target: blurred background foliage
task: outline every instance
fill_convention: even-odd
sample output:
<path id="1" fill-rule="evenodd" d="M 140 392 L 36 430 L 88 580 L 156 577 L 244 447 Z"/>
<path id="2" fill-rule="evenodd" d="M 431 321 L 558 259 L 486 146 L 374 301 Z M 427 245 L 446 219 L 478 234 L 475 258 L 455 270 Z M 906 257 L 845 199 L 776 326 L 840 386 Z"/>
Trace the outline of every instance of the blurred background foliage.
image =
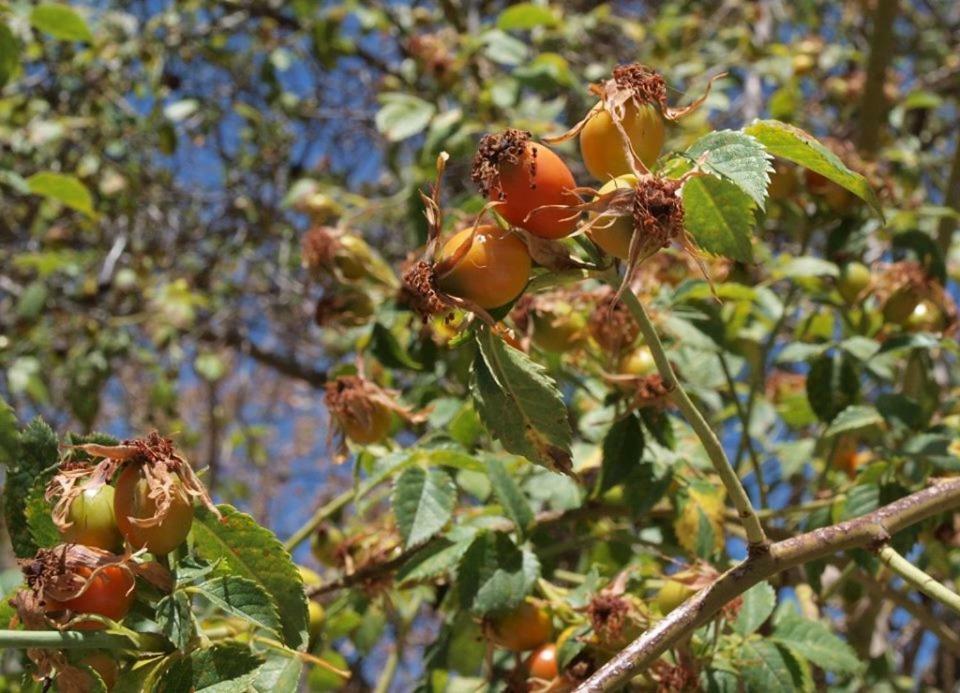
<path id="1" fill-rule="evenodd" d="M 822 343 L 844 329 L 839 311 L 819 294 L 817 272 L 770 273 L 784 254 L 816 256 L 839 265 L 856 258 L 872 263 L 910 257 L 923 259 L 955 298 L 959 248 L 951 242 L 960 188 L 957 128 L 960 93 L 960 6 L 951 0 L 902 0 L 897 4 L 885 80 L 868 79 L 871 18 L 878 12 L 877 0 L 807 0 L 509 3 L 480 0 L 425 2 L 330 2 L 257 0 L 109 1 L 72 4 L 69 22 L 31 2 L 0 2 L 0 392 L 24 420 L 40 413 L 58 430 L 105 430 L 122 437 L 155 428 L 174 435 L 219 499 L 238 503 L 284 538 L 322 504 L 352 484 L 352 466 L 333 467 L 321 390 L 331 367 L 352 363 L 358 343 L 388 351 L 367 324 L 316 324 L 317 303 L 332 294 L 303 268 L 300 243 L 311 224 L 336 226 L 366 240 L 366 267 L 376 273 L 377 254 L 393 267 L 417 251 L 427 236 L 418 191 L 432 181 L 438 152 L 451 153 L 445 192 L 455 223 L 483 206 L 469 181 L 469 161 L 481 133 L 511 126 L 545 136 L 579 120 L 593 102 L 586 88 L 622 62 L 642 61 L 665 74 L 672 104 L 690 103 L 722 71 L 704 108 L 670 129 L 667 150 L 680 150 L 711 129 L 738 128 L 758 117 L 776 117 L 820 136 L 859 144 L 860 168 L 872 170 L 889 218 L 883 227 L 860 209 L 849 213 L 812 206 L 793 178 L 784 200 L 761 217 L 754 248 L 757 264 L 734 267 L 736 282 L 770 285 L 781 298 L 799 291 L 781 344 Z M 434 369 L 384 371 L 373 359 L 366 365 L 386 385 L 402 386 L 412 403 L 465 395 L 454 375 L 469 364 L 455 355 L 420 355 Z M 742 320 L 730 358 L 736 381 L 749 386 L 750 345 L 763 341 L 770 328 L 732 294 L 721 321 Z M 798 449 L 781 458 L 771 454 L 764 494 L 792 503 L 798 485 L 787 483 L 811 452 Z M 365 284 L 366 301 L 402 338 L 416 328 L 398 319 L 388 301 L 392 278 L 388 271 Z M 737 417 L 726 385 L 715 372 L 697 391 L 721 421 Z M 751 432 L 760 439 L 784 431 L 770 384 Z M 784 409 L 788 427 L 800 429 L 817 421 L 801 401 Z M 929 369 L 947 402 L 957 376 Z M 835 389 L 849 355 L 831 355 Z M 578 180 L 587 180 L 576 154 L 568 158 Z M 687 310 L 707 312 L 695 296 L 686 296 Z M 381 631 L 369 623 L 370 637 L 372 647 Z"/>

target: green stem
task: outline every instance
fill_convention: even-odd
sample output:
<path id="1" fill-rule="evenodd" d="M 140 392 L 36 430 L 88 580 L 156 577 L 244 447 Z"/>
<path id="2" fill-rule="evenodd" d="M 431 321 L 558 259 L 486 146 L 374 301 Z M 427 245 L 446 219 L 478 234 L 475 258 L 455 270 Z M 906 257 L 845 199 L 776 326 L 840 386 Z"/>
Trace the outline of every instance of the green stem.
<path id="1" fill-rule="evenodd" d="M 761 462 L 752 442 L 752 437 L 749 430 L 750 422 L 743 404 L 739 399 L 736 388 L 736 384 L 725 357 L 721 352 L 718 356 L 739 420 L 743 429 L 748 453 L 757 482 L 761 506 L 767 506 L 767 491 Z"/>
<path id="2" fill-rule="evenodd" d="M 310 519 L 290 536 L 284 543 L 284 547 L 289 553 L 311 535 L 319 525 L 344 507 L 358 495 L 355 489 L 351 489 L 342 493 L 318 509 Z"/>
<path id="3" fill-rule="evenodd" d="M 895 573 L 932 599 L 960 613 L 960 596 L 916 566 L 911 563 L 889 545 L 882 547 L 878 553 L 880 560 Z"/>
<path id="4" fill-rule="evenodd" d="M 739 478 L 730 463 L 718 438 L 709 424 L 678 381 L 659 337 L 642 304 L 632 291 L 627 290 L 622 293 L 622 299 L 638 323 L 646 344 L 651 351 L 665 386 L 700 440 L 728 493 L 746 532 L 749 553 L 764 552 L 769 543 L 756 512 Z M 616 288 L 619 284 L 619 276 L 613 275 L 607 280 Z"/>
<path id="5" fill-rule="evenodd" d="M 0 650 L 7 648 L 68 649 L 140 650 L 147 651 L 163 651 L 163 647 L 153 647 L 156 643 L 154 639 L 142 634 L 123 635 L 125 634 L 70 630 L 60 631 L 0 630 Z"/>
<path id="6" fill-rule="evenodd" d="M 391 648 L 387 660 L 374 688 L 374 693 L 387 693 L 390 689 L 397 671 L 399 662 L 399 651 L 395 648 Z"/>

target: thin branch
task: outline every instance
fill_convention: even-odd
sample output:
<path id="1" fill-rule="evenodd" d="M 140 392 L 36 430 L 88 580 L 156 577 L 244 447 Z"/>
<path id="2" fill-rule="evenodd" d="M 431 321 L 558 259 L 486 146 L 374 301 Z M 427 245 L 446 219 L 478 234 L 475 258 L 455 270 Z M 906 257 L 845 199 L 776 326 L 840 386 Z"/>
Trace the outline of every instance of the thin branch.
<path id="1" fill-rule="evenodd" d="M 947 185 L 944 195 L 943 204 L 960 214 L 960 135 L 958 135 Z M 954 232 L 957 226 L 957 218 L 950 216 L 944 216 L 940 221 L 938 227 L 938 244 L 945 255 L 948 253 Z"/>
<path id="2" fill-rule="evenodd" d="M 746 530 L 748 542 L 748 551 L 752 554 L 764 554 L 769 544 L 757 514 L 739 478 L 730 463 L 716 434 L 679 382 L 669 361 L 661 341 L 641 302 L 631 290 L 623 291 L 622 299 L 638 324 L 646 344 L 651 351 L 664 384 L 699 438 L 728 493 Z M 615 289 L 619 284 L 619 277 L 614 274 L 607 279 Z"/>
<path id="3" fill-rule="evenodd" d="M 905 497 L 864 516 L 813 531 L 775 543 L 767 553 L 752 555 L 692 597 L 619 653 L 578 688 L 581 693 L 606 691 L 624 682 L 656 660 L 661 654 L 712 618 L 723 606 L 759 582 L 794 567 L 844 551 L 856 548 L 873 548 L 885 545 L 893 534 L 935 515 L 960 505 L 960 478 L 936 481 L 932 486 Z"/>
<path id="4" fill-rule="evenodd" d="M 882 548 L 878 554 L 881 561 L 891 570 L 920 591 L 936 601 L 960 613 L 960 596 L 916 566 L 911 563 L 889 545 Z"/>
<path id="5" fill-rule="evenodd" d="M 860 106 L 860 126 L 859 147 L 866 155 L 875 152 L 879 145 L 881 125 L 885 119 L 887 111 L 887 101 L 885 95 L 886 73 L 895 51 L 894 30 L 894 23 L 897 13 L 897 0 L 878 0 L 874 14 L 864 92 Z"/>

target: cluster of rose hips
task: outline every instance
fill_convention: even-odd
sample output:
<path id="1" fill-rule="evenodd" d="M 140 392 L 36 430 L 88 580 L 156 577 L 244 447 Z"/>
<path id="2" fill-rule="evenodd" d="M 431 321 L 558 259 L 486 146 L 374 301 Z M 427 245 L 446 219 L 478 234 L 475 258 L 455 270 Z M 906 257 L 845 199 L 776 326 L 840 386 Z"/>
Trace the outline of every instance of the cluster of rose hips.
<path id="1" fill-rule="evenodd" d="M 52 516 L 64 543 L 39 550 L 34 557 L 20 561 L 27 585 L 12 598 L 20 624 L 31 630 L 50 629 L 100 630 L 125 618 L 135 600 L 138 576 L 162 590 L 170 591 L 170 575 L 163 566 L 143 556 L 164 557 L 183 543 L 193 524 L 195 498 L 200 498 L 216 513 L 214 505 L 185 460 L 177 454 L 170 441 L 154 433 L 146 438 L 127 441 L 118 445 L 83 444 L 72 447 L 46 488 L 45 499 L 53 505 Z M 90 690 L 90 676 L 57 651 L 30 650 L 40 677 L 56 675 L 61 690 Z M 76 663 L 95 669 L 109 689 L 117 677 L 117 662 L 104 652 L 93 652 Z"/>

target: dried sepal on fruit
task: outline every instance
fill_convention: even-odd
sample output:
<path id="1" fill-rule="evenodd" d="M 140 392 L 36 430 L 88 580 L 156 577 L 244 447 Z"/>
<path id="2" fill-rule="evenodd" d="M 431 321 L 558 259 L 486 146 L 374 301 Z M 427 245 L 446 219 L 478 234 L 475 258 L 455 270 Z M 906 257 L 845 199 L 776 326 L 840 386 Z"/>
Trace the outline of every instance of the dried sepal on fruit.
<path id="1" fill-rule="evenodd" d="M 593 631 L 591 638 L 594 646 L 607 651 L 616 651 L 634 639 L 649 626 L 651 619 L 646 605 L 638 598 L 626 591 L 627 573 L 623 571 L 608 585 L 594 595 L 585 609 Z"/>
<path id="2" fill-rule="evenodd" d="M 307 269 L 315 279 L 322 279 L 328 276 L 335 278 L 341 284 L 356 282 L 362 279 L 369 279 L 381 284 L 392 287 L 396 285 L 396 277 L 388 266 L 369 245 L 365 240 L 342 226 L 313 225 L 304 235 L 301 240 L 301 259 L 303 267 Z"/>
<path id="3" fill-rule="evenodd" d="M 500 132 L 487 134 L 481 140 L 474 158 L 471 176 L 481 192 L 501 216 L 514 226 L 522 228 L 538 237 L 546 239 L 560 239 L 573 232 L 579 219 L 577 185 L 570 170 L 560 157 L 544 145 L 533 141 L 529 132 L 516 129 L 508 129 Z"/>
<path id="4" fill-rule="evenodd" d="M 660 373 L 650 373 L 652 374 L 638 376 L 626 374 L 604 374 L 604 379 L 621 386 L 629 391 L 629 411 L 651 407 L 663 408 L 670 399 L 673 388 L 667 387 Z"/>
<path id="5" fill-rule="evenodd" d="M 510 314 L 511 318 L 519 333 L 519 343 L 523 351 L 528 351 L 531 343 L 547 352 L 565 353 L 580 346 L 587 334 L 587 313 L 589 309 L 589 295 L 576 288 L 558 288 L 553 290 L 537 294 L 525 294 L 516 304 Z"/>
<path id="6" fill-rule="evenodd" d="M 473 313 L 492 326 L 496 322 L 487 310 L 509 303 L 521 293 L 527 282 L 532 264 L 529 253 L 522 240 L 511 231 L 488 225 L 481 225 L 482 212 L 472 227 L 461 230 L 441 246 L 440 239 L 443 222 L 443 210 L 441 204 L 441 185 L 448 155 L 443 152 L 437 161 L 437 177 L 429 195 L 421 193 L 428 225 L 428 239 L 423 257 L 411 263 L 403 273 L 401 298 L 426 321 L 435 316 L 449 316 L 458 309 Z"/>
<path id="7" fill-rule="evenodd" d="M 394 413 L 411 424 L 424 421 L 425 414 L 413 412 L 412 408 L 398 404 L 399 392 L 382 388 L 360 374 L 339 376 L 325 384 L 325 404 L 332 417 L 328 440 L 332 443 L 335 437 L 339 437 L 337 462 L 346 458 L 346 440 L 363 445 L 378 443 L 388 435 Z"/>
<path id="8" fill-rule="evenodd" d="M 559 143 L 579 135 L 585 164 L 593 177 L 604 181 L 617 176 L 632 173 L 638 176 L 647 173 L 660 152 L 665 136 L 663 119 L 674 121 L 696 110 L 706 100 L 714 81 L 723 75 L 716 76 L 711 79 L 704 94 L 690 105 L 679 109 L 670 108 L 667 103 L 666 83 L 662 76 L 650 67 L 636 63 L 615 67 L 611 79 L 591 86 L 589 91 L 600 99 L 582 120 L 565 133 L 544 140 L 549 143 Z"/>
<path id="9" fill-rule="evenodd" d="M 19 561 L 27 587 L 17 593 L 11 603 L 16 608 L 19 621 L 29 629 L 56 627 L 88 629 L 102 627 L 99 622 L 80 618 L 93 615 L 119 620 L 125 616 L 133 600 L 135 586 L 136 564 L 130 556 L 121 556 L 101 549 L 75 544 L 62 544 L 51 548 L 39 549 L 34 557 Z"/>
<path id="10" fill-rule="evenodd" d="M 615 357 L 632 346 L 639 336 L 640 327 L 616 292 L 608 287 L 601 287 L 592 295 L 596 305 L 590 314 L 587 326 L 588 332 L 605 354 Z"/>

